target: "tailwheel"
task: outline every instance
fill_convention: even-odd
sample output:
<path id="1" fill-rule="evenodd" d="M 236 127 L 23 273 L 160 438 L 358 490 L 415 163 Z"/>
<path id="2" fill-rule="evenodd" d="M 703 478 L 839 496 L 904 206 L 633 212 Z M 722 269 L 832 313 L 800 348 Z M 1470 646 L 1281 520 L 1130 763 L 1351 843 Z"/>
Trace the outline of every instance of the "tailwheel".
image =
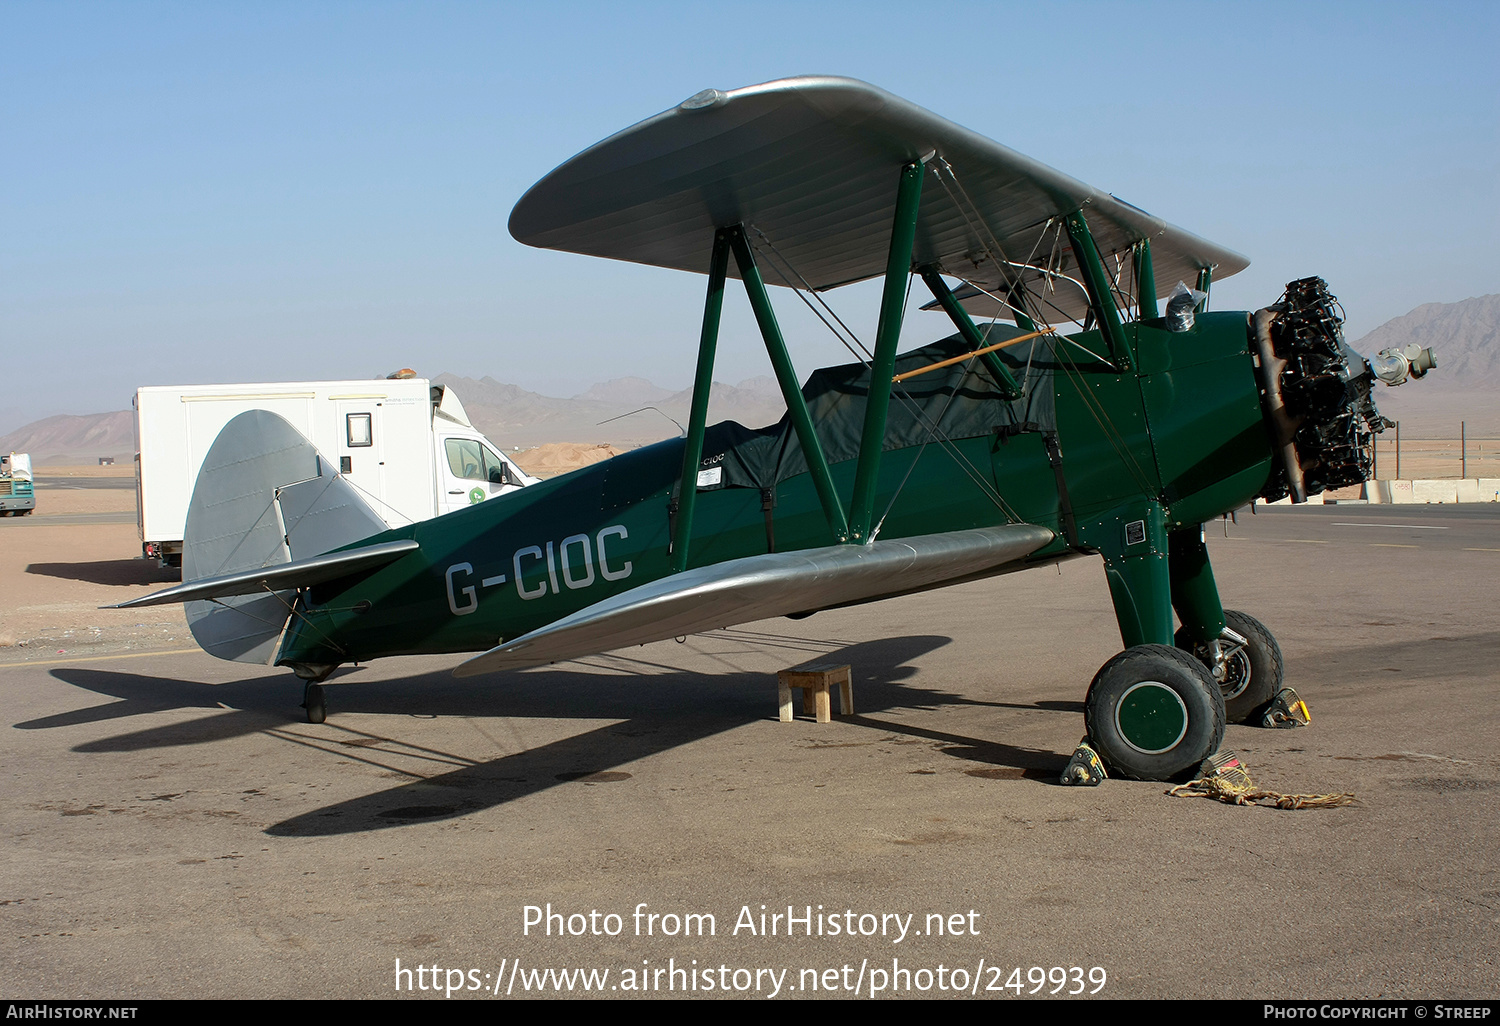
<path id="1" fill-rule="evenodd" d="M 321 684 L 309 682 L 305 688 L 303 706 L 306 711 L 307 721 L 314 724 L 323 723 L 326 718 L 326 706 L 324 689 Z"/>
<path id="2" fill-rule="evenodd" d="M 326 704 L 322 683 L 339 667 L 339 663 L 327 663 L 319 664 L 298 662 L 286 664 L 305 682 L 304 698 L 302 706 L 306 711 L 308 723 L 323 723 L 326 718 Z"/>
<path id="3" fill-rule="evenodd" d="M 1189 652 L 1202 662 L 1219 682 L 1225 703 L 1227 720 L 1232 723 L 1258 723 L 1263 712 L 1283 686 L 1284 676 L 1283 657 L 1275 638 L 1262 623 L 1245 613 L 1233 610 L 1224 610 L 1226 629 L 1219 641 L 1218 660 L 1209 646 L 1191 639 L 1184 628 L 1178 631 L 1174 640 L 1179 648 Z M 1215 671 L 1216 661 L 1221 668 Z"/>
<path id="4" fill-rule="evenodd" d="M 1219 748 L 1225 729 L 1225 705 L 1220 689 L 1202 664 L 1186 652 L 1168 645 L 1146 645 L 1129 648 L 1106 663 L 1095 676 L 1084 704 L 1088 737 L 1113 774 L 1139 780 L 1170 780 L 1184 778 Z"/>

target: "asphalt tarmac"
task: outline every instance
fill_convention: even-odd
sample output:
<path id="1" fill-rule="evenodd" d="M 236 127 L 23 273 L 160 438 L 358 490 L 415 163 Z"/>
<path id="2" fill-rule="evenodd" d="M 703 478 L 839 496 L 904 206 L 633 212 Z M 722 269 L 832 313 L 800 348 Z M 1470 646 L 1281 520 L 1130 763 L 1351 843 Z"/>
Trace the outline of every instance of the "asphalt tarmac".
<path id="1" fill-rule="evenodd" d="M 136 481 L 134 476 L 117 476 L 75 476 L 61 477 L 39 476 L 36 480 L 37 490 L 44 491 L 53 489 L 62 490 L 136 490 Z"/>
<path id="2" fill-rule="evenodd" d="M 464 682 L 447 674 L 460 657 L 395 658 L 344 672 L 328 686 L 329 721 L 306 724 L 291 674 L 176 650 L 81 655 L 0 650 L 9 726 L 0 731 L 6 810 L 0 859 L 0 987 L 6 998 L 342 997 L 511 998 L 542 993 L 714 997 L 904 996 L 1013 998 L 1034 989 L 1135 998 L 1495 998 L 1500 995 L 1500 718 L 1495 705 L 1500 638 L 1500 508 L 1340 506 L 1266 510 L 1207 534 L 1225 604 L 1259 617 L 1276 635 L 1314 722 L 1299 731 L 1230 726 L 1225 745 L 1245 757 L 1257 785 L 1284 793 L 1355 793 L 1352 807 L 1289 811 L 1167 796 L 1165 785 L 1109 779 L 1097 788 L 1062 788 L 1055 780 L 1083 731 L 1082 700 L 1094 671 L 1120 648 L 1098 558 L 800 620 L 777 620 L 552 667 Z M 777 722 L 775 670 L 814 658 L 854 666 L 856 715 L 826 724 Z"/>
<path id="3" fill-rule="evenodd" d="M 13 517 L 8 519 L 15 526 L 93 526 L 105 524 L 135 524 L 139 521 L 135 512 L 108 511 L 102 512 L 50 513 L 33 511 L 22 517 Z"/>

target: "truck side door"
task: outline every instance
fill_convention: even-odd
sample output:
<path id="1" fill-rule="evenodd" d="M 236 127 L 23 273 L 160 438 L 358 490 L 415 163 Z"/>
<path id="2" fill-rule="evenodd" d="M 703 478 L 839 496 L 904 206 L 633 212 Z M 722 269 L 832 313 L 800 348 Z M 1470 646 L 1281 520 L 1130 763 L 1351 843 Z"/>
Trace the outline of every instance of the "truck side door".
<path id="1" fill-rule="evenodd" d="M 358 489 L 379 515 L 390 518 L 384 499 L 384 476 L 383 434 L 380 414 L 382 408 L 378 400 L 337 401 L 338 444 L 336 456 L 341 474 Z"/>

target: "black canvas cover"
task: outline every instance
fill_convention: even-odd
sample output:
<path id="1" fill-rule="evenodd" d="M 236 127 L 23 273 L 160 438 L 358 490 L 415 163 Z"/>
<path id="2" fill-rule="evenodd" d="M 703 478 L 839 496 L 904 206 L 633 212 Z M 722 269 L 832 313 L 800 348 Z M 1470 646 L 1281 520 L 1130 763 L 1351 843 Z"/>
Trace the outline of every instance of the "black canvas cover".
<path id="1" fill-rule="evenodd" d="M 1023 398 L 1007 402 L 996 377 L 979 357 L 893 384 L 883 448 L 890 451 L 940 440 L 979 437 L 1002 431 L 1055 431 L 1054 383 L 1052 379 L 1056 366 L 1049 342 L 1041 338 L 1019 343 L 995 353 L 1024 387 Z M 766 488 L 809 469 L 789 414 L 778 422 L 768 428 L 750 429 L 732 421 L 712 425 L 705 434 L 703 468 L 723 467 L 720 486 Z M 871 373 L 867 364 L 856 363 L 815 370 L 801 390 L 828 464 L 857 458 L 864 421 Z M 895 367 L 897 375 L 970 352 L 968 344 L 957 334 L 898 356 Z M 1025 334 L 1010 323 L 989 325 L 986 345 Z"/>

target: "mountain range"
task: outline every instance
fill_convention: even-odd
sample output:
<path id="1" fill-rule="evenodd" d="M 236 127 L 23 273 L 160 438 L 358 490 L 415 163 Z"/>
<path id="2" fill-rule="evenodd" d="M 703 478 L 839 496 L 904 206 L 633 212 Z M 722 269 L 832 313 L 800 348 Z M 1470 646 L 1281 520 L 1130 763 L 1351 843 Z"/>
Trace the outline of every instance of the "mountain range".
<path id="1" fill-rule="evenodd" d="M 1500 293 L 1446 304 L 1426 304 L 1384 324 L 1351 345 L 1362 354 L 1414 342 L 1434 348 L 1438 367 L 1422 380 L 1393 389 L 1377 386 L 1376 400 L 1384 415 L 1400 421 L 1407 437 L 1456 438 L 1463 420 L 1470 437 L 1500 437 Z M 487 376 L 476 379 L 443 373 L 432 380 L 455 390 L 475 426 L 500 446 L 526 448 L 550 442 L 609 443 L 624 449 L 679 435 L 688 420 L 691 390 L 673 391 L 636 376 L 599 383 L 571 398 L 548 397 Z M 132 410 L 86 415 L 59 415 L 39 420 L 0 437 L 0 451 L 28 451 L 38 463 L 93 463 L 101 455 L 128 462 L 135 452 Z M 710 422 L 731 419 L 756 428 L 778 420 L 786 409 L 774 379 L 762 375 L 732 385 L 715 381 L 710 402 Z"/>

